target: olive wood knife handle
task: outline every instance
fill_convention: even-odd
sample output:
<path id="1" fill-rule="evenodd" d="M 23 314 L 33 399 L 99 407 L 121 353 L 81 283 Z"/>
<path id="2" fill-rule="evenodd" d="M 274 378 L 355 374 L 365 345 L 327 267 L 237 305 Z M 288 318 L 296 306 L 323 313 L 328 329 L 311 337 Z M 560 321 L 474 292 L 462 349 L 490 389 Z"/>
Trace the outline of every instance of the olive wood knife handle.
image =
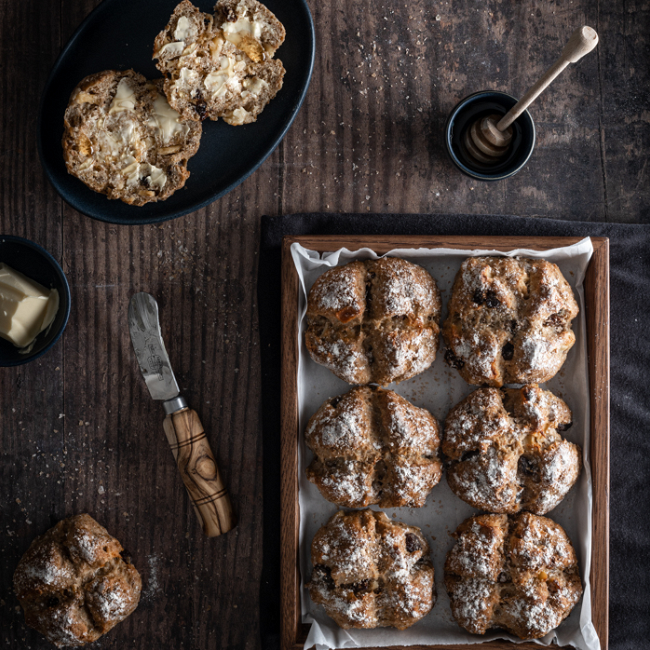
<path id="1" fill-rule="evenodd" d="M 220 474 L 212 451 L 197 413 L 193 409 L 185 408 L 166 416 L 163 424 L 167 438 L 182 478 L 204 532 L 207 537 L 218 536 L 231 530 L 235 525 L 230 499 Z"/>

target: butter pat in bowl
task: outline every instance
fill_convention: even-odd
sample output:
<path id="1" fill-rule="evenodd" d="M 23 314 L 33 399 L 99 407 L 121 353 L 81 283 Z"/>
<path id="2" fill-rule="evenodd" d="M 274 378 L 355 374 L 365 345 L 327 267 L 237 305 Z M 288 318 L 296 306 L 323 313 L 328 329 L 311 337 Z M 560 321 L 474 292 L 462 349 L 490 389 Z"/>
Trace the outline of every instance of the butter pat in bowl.
<path id="1" fill-rule="evenodd" d="M 14 345 L 24 354 L 28 354 L 34 346 L 37 335 L 46 330 L 52 324 L 59 307 L 59 295 L 56 289 L 48 289 L 39 284 L 5 264 L 0 262 L 0 336 Z"/>
<path id="2" fill-rule="evenodd" d="M 0 366 L 15 366 L 34 360 L 42 355 L 53 346 L 60 337 L 67 323 L 70 311 L 70 293 L 68 284 L 61 267 L 47 251 L 33 242 L 16 236 L 0 236 Z"/>

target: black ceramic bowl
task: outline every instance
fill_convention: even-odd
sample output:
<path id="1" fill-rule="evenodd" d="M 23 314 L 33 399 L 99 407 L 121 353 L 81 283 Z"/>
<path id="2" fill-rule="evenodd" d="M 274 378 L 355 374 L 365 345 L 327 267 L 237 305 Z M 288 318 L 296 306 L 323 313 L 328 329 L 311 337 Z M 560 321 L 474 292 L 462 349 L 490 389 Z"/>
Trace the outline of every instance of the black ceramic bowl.
<path id="1" fill-rule="evenodd" d="M 445 141 L 448 153 L 455 165 L 465 174 L 478 180 L 487 181 L 501 180 L 514 175 L 524 167 L 533 152 L 536 138 L 535 126 L 530 114 L 526 109 L 513 124 L 514 135 L 508 155 L 497 164 L 488 166 L 477 162 L 469 155 L 462 141 L 466 130 L 477 120 L 491 114 L 504 115 L 517 103 L 517 99 L 505 93 L 497 91 L 481 91 L 467 97 L 457 104 L 448 117 L 445 128 Z"/>
<path id="2" fill-rule="evenodd" d="M 36 243 L 20 237 L 5 235 L 0 235 L 0 262 L 4 263 L 47 288 L 56 288 L 59 294 L 59 307 L 56 315 L 50 327 L 38 335 L 31 351 L 26 354 L 21 354 L 15 346 L 4 339 L 0 337 L 0 366 L 17 366 L 37 359 L 50 349 L 59 339 L 65 328 L 69 317 L 71 299 L 69 285 L 61 267 L 51 254 Z"/>
<path id="3" fill-rule="evenodd" d="M 221 120 L 204 122 L 199 150 L 187 164 L 191 175 L 184 187 L 166 200 L 137 207 L 92 191 L 67 171 L 62 152 L 63 118 L 72 91 L 81 80 L 90 74 L 109 69 L 123 70 L 131 68 L 151 79 L 162 77 L 152 61 L 153 42 L 157 34 L 167 23 L 179 0 L 103 0 L 79 27 L 58 58 L 43 91 L 39 113 L 37 140 L 41 163 L 51 183 L 66 202 L 81 213 L 105 222 L 130 225 L 154 223 L 178 217 L 206 206 L 232 190 L 254 172 L 279 144 L 298 113 L 310 82 L 315 54 L 314 26 L 306 0 L 263 0 L 265 4 L 285 26 L 287 37 L 276 55 L 286 69 L 282 88 L 261 114 L 255 123 L 234 127 Z M 192 0 L 202 11 L 211 12 L 216 0 Z"/>

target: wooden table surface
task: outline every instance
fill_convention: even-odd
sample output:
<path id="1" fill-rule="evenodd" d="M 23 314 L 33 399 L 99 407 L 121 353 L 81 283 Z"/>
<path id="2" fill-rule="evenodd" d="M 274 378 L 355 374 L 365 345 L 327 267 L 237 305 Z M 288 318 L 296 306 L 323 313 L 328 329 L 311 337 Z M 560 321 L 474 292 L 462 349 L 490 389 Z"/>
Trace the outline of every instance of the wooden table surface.
<path id="1" fill-rule="evenodd" d="M 313 211 L 502 213 L 595 221 L 650 223 L 649 153 L 650 149 L 650 4 L 640 0 L 597 3 L 587 0 L 424 2 L 357 1 L 311 3 L 318 41 L 313 79 L 303 108 L 283 142 L 255 174 L 227 196 L 203 210 L 160 226 L 120 227 L 91 221 L 66 206 L 45 178 L 36 152 L 36 120 L 39 98 L 50 69 L 71 33 L 97 2 L 90 0 L 0 0 L 0 233 L 24 236 L 44 245 L 63 265 L 71 286 L 73 306 L 66 334 L 51 352 L 32 364 L 0 370 L 0 648 L 48 648 L 48 643 L 25 625 L 10 583 L 16 564 L 34 537 L 64 517 L 87 511 L 121 540 L 144 578 L 143 599 L 136 613 L 98 644 L 103 648 L 259 648 L 259 591 L 262 551 L 262 449 L 256 281 L 260 215 Z M 214 540 L 203 539 L 164 438 L 161 407 L 150 400 L 136 366 L 125 324 L 129 296 L 144 289 L 159 297 L 163 331 L 183 394 L 200 413 L 239 515 L 237 530 Z M 568 69 L 531 109 L 538 131 L 537 149 L 524 172 L 499 184 L 482 184 L 461 176 L 445 157 L 442 134 L 445 117 L 459 99 L 474 91 L 491 87 L 520 96 L 555 58 L 573 29 L 583 23 L 594 27 L 602 39 L 595 53 Z"/>

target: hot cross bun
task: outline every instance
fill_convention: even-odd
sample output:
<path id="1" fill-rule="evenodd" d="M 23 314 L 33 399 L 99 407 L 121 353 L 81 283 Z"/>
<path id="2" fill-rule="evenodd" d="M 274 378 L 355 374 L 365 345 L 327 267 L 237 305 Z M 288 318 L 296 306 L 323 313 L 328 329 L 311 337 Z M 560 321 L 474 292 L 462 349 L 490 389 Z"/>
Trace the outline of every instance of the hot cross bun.
<path id="1" fill-rule="evenodd" d="M 423 506 L 430 491 L 440 481 L 442 466 L 438 456 L 440 437 L 437 421 L 428 411 L 416 407 L 392 391 L 357 386 L 347 393 L 325 402 L 309 421 L 305 434 L 307 444 L 315 456 L 307 470 L 308 479 L 316 485 L 326 499 L 340 506 L 358 508 L 376 504 L 383 508 L 410 506 L 415 507 Z"/>
<path id="2" fill-rule="evenodd" d="M 429 556 L 430 551 L 427 541 L 419 528 L 392 521 L 382 512 L 365 510 L 348 512 L 339 511 L 316 533 L 311 546 L 313 569 L 310 582 L 306 585 L 314 602 L 323 605 L 327 614 L 342 628 L 370 628 L 391 626 L 400 629 L 406 629 L 422 618 L 432 609 L 436 598 L 433 565 Z"/>
<path id="3" fill-rule="evenodd" d="M 494 628 L 504 629 L 522 639 L 536 639 L 544 636 L 559 625 L 569 614 L 582 595 L 582 586 L 575 552 L 570 541 L 561 526 L 549 519 L 528 513 L 513 516 L 490 514 L 476 516 L 465 520 L 454 533 L 457 541 L 447 555 L 445 567 L 445 586 L 450 598 L 452 614 L 459 625 L 474 634 L 483 634 Z"/>
<path id="4" fill-rule="evenodd" d="M 565 439 L 559 434 L 573 424 L 571 412 L 563 400 L 533 384 L 517 389 L 482 388 L 475 391 L 452 409 L 446 419 L 442 447 L 443 452 L 447 458 L 447 478 L 449 486 L 456 495 L 473 506 L 493 513 L 514 513 L 524 510 L 543 515 L 558 505 L 576 481 L 581 469 L 581 448 Z"/>
<path id="5" fill-rule="evenodd" d="M 83 645 L 93 642 L 131 614 L 137 608 L 141 591 L 141 578 L 134 566 L 121 557 L 122 545 L 89 515 L 83 514 L 64 519 L 33 542 L 19 563 L 14 575 L 14 589 L 25 614 L 26 623 L 37 630 L 58 647 Z"/>
<path id="6" fill-rule="evenodd" d="M 558 372 L 576 339 L 570 324 L 577 315 L 579 309 L 570 286 L 556 265 L 545 260 L 498 257 L 472 257 L 464 261 L 456 277 L 443 330 L 443 335 L 447 348 L 445 359 L 469 384 L 486 385 L 499 387 L 508 383 L 544 383 Z"/>
<path id="7" fill-rule="evenodd" d="M 422 372 L 434 362 L 438 344 L 440 309 L 440 295 L 435 282 L 428 272 L 419 266 L 398 258 L 382 258 L 378 260 L 355 261 L 344 266 L 332 268 L 318 278 L 309 292 L 307 314 L 306 346 L 314 361 L 326 366 L 340 378 L 352 384 L 376 383 L 382 385 L 405 380 Z"/>

